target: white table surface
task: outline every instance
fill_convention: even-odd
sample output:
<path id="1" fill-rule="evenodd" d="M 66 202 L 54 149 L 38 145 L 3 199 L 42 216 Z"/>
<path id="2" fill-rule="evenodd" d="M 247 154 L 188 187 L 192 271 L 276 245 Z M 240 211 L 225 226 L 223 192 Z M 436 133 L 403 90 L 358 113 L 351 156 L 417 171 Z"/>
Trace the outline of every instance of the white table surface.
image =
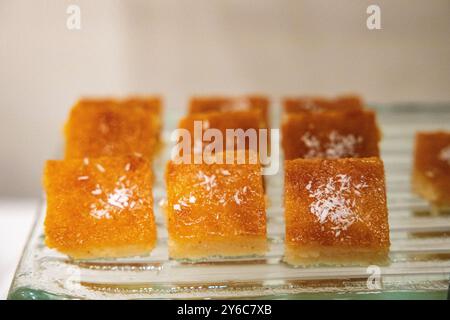
<path id="1" fill-rule="evenodd" d="M 20 258 L 34 219 L 38 202 L 32 199 L 0 199 L 0 300 L 6 299 L 8 291 Z"/>

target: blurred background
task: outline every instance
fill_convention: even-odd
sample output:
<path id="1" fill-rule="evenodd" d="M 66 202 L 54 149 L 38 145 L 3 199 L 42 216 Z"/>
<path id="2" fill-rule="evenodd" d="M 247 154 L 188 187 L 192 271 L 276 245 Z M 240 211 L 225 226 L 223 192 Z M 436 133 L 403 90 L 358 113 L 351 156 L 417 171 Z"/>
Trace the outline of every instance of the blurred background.
<path id="1" fill-rule="evenodd" d="M 398 0 L 394 1 L 332 0 L 285 1 L 267 0 L 184 0 L 180 1 L 102 0 L 0 0 L 0 142 L 1 146 L 0 169 L 0 242 L 21 247 L 27 233 L 36 202 L 41 193 L 41 170 L 45 159 L 57 157 L 61 142 L 61 129 L 71 106 L 78 97 L 84 95 L 122 95 L 144 93 L 163 93 L 168 108 L 185 108 L 189 95 L 207 93 L 236 94 L 258 92 L 269 94 L 275 100 L 287 94 L 333 94 L 351 92 L 359 93 L 372 103 L 409 102 L 450 102 L 450 0 Z M 0 250 L 0 271 L 13 270 L 20 250 L 4 245 Z M 366 8 L 375 3 L 381 8 L 381 30 L 368 30 Z M 68 5 L 78 5 L 81 11 L 81 30 L 69 30 L 66 25 Z M 0 278 L 0 294 L 9 281 Z"/>
<path id="2" fill-rule="evenodd" d="M 323 1 L 228 0 L 218 1 L 198 0 L 124 1 L 0 0 L 0 116 L 1 170 L 0 195 L 4 197 L 38 197 L 40 193 L 40 177 L 44 159 L 57 156 L 62 127 L 71 106 L 80 95 L 124 95 L 132 93 L 162 93 L 169 108 L 184 108 L 189 95 L 201 93 L 233 93 L 262 92 L 278 98 L 286 94 L 302 94 L 309 93 L 330 95 L 343 92 L 358 92 L 371 102 L 450 101 L 450 0 L 363 1 L 359 0 Z M 381 30 L 368 30 L 366 23 L 368 6 L 375 3 L 381 7 Z M 81 30 L 70 30 L 66 27 L 67 7 L 76 3 L 81 11 Z"/>

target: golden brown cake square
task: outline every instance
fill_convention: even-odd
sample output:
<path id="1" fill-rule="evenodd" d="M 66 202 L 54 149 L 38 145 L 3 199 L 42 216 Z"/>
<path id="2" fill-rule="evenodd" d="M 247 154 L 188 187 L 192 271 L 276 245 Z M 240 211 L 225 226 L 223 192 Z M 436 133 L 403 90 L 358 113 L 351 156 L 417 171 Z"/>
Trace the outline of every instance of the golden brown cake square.
<path id="1" fill-rule="evenodd" d="M 45 221 L 45 242 L 49 248 L 53 248 L 75 259 L 86 259 L 131 256 L 148 254 L 154 247 L 156 242 L 156 230 L 153 212 L 152 181 L 152 173 L 149 161 L 142 157 L 130 156 L 91 158 L 63 160 L 50 160 L 46 162 L 43 179 L 47 202 L 47 211 Z"/>
<path id="2" fill-rule="evenodd" d="M 65 159 L 75 158 L 111 156 L 117 156 L 136 153 L 152 158 L 160 145 L 161 117 L 162 108 L 160 99 L 156 97 L 147 98 L 131 98 L 123 100 L 105 99 L 83 99 L 76 103 L 72 109 L 68 120 L 65 126 L 66 143 L 65 148 Z"/>
<path id="3" fill-rule="evenodd" d="M 418 132 L 415 137 L 414 165 L 413 172 L 413 187 L 414 191 L 432 204 L 438 208 L 450 208 L 450 131 L 437 131 L 435 132 Z"/>
<path id="4" fill-rule="evenodd" d="M 362 99 L 358 96 L 354 95 L 343 95 L 332 99 L 321 97 L 308 96 L 298 97 L 288 97 L 283 100 L 283 108 L 286 113 L 311 112 L 336 111 L 345 111 L 362 110 L 364 106 Z"/>
<path id="5" fill-rule="evenodd" d="M 237 97 L 215 96 L 200 96 L 192 97 L 189 103 L 189 114 L 212 112 L 240 111 L 253 110 L 259 111 L 261 116 L 263 119 L 262 123 L 264 128 L 267 128 L 269 123 L 269 108 L 270 102 L 267 97 L 259 95 L 246 95 L 248 96 Z"/>
<path id="6" fill-rule="evenodd" d="M 265 203 L 260 164 L 221 164 L 217 163 L 209 164 L 176 164 L 171 161 L 167 165 L 166 174 L 167 196 L 167 215 L 169 238 L 169 256 L 174 259 L 202 259 L 210 257 L 232 257 L 258 255 L 264 255 L 267 249 L 266 234 L 266 222 Z M 217 160 L 225 155 L 216 154 Z"/>
<path id="7" fill-rule="evenodd" d="M 360 111 L 338 112 L 304 113 L 289 114 L 284 117 L 282 124 L 282 146 L 284 151 L 285 159 L 289 160 L 297 158 L 319 158 L 332 159 L 354 157 L 366 157 L 379 156 L 379 149 L 380 133 L 377 125 L 375 112 L 368 110 L 362 110 Z"/>
<path id="8" fill-rule="evenodd" d="M 357 158 L 329 160 L 319 159 L 300 159 L 285 161 L 285 219 L 286 223 L 285 256 L 284 260 L 291 265 L 302 266 L 322 264 L 331 265 L 360 265 L 379 264 L 387 262 L 390 243 L 383 162 L 378 158 Z"/>

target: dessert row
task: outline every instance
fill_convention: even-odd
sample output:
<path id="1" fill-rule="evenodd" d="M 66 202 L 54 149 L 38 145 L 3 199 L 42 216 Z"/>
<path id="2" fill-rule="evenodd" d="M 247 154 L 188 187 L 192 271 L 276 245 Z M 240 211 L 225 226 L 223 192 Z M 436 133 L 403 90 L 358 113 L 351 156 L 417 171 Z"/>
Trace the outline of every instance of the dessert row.
<path id="1" fill-rule="evenodd" d="M 381 136 L 374 112 L 366 108 L 359 97 L 347 96 L 334 99 L 308 98 L 285 99 L 282 123 L 282 145 L 286 159 L 284 167 L 285 261 L 293 265 L 330 264 L 379 264 L 387 261 L 389 249 L 389 231 L 383 163 L 379 157 L 379 141 Z M 45 225 L 45 240 L 47 245 L 75 259 L 86 259 L 143 255 L 150 253 L 156 244 L 156 229 L 153 208 L 153 172 L 151 163 L 161 147 L 162 103 L 158 97 L 138 97 L 123 100 L 107 99 L 82 99 L 73 107 L 65 127 L 65 160 L 48 160 L 43 174 L 47 201 Z M 169 256 L 174 259 L 194 259 L 264 255 L 267 251 L 266 208 L 264 182 L 261 163 L 222 163 L 218 161 L 207 161 L 201 164 L 179 163 L 168 161 L 165 176 L 167 200 L 164 206 L 168 231 Z M 180 120 L 179 127 L 192 131 L 194 121 L 200 120 L 221 131 L 228 129 L 255 129 L 270 128 L 269 100 L 264 97 L 255 96 L 239 98 L 208 97 L 192 98 L 187 115 Z M 450 203 L 449 158 L 450 133 L 418 133 L 416 141 L 414 184 L 416 190 L 435 205 L 444 206 Z M 242 153 L 247 157 L 258 151 L 249 148 L 215 153 L 209 156 L 217 160 L 229 156 L 237 160 Z M 193 150 L 204 147 L 192 139 Z"/>

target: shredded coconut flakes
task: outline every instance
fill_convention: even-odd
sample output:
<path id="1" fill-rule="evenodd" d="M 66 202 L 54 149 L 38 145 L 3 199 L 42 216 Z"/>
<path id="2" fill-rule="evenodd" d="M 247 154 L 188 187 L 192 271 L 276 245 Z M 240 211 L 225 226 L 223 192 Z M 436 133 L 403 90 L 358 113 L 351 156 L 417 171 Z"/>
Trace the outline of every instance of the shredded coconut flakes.
<path id="1" fill-rule="evenodd" d="M 307 158 L 323 158 L 334 159 L 346 157 L 356 157 L 359 155 L 355 150 L 356 146 L 364 141 L 361 136 L 356 136 L 352 134 L 343 135 L 334 130 L 328 135 L 328 141 L 322 145 L 320 141 L 317 137 L 313 135 L 309 132 L 306 132 L 301 138 L 308 150 L 304 157 Z"/>
<path id="2" fill-rule="evenodd" d="M 116 185 L 112 193 L 105 193 L 105 195 L 98 199 L 96 203 L 91 204 L 90 209 L 91 207 L 90 215 L 97 219 L 101 219 L 105 218 L 108 219 L 112 218 L 112 213 L 120 213 L 124 209 L 129 208 L 133 209 L 137 204 L 143 204 L 142 198 L 137 202 L 131 200 L 133 196 L 133 192 L 136 188 L 136 186 L 129 188 L 123 183 L 119 180 Z M 104 193 L 99 184 L 97 184 L 95 189 L 90 193 L 96 196 L 98 196 Z"/>
<path id="3" fill-rule="evenodd" d="M 211 191 L 216 185 L 217 187 L 216 177 L 215 175 L 207 176 L 203 171 L 199 171 L 199 172 L 197 175 L 197 177 L 201 180 L 202 180 L 199 184 L 199 185 L 204 186 L 207 191 Z"/>
<path id="4" fill-rule="evenodd" d="M 336 238 L 351 225 L 358 220 L 358 216 L 354 212 L 356 205 L 355 199 L 351 199 L 352 195 L 361 196 L 361 190 L 367 187 L 366 182 L 353 183 L 351 177 L 344 174 L 339 174 L 334 177 L 330 177 L 325 184 L 320 184 L 317 188 L 313 188 L 313 182 L 309 181 L 305 188 L 309 193 L 309 197 L 314 199 L 309 208 L 311 213 L 316 216 L 316 217 L 320 223 L 331 222 L 333 226 L 332 229 Z"/>
<path id="5" fill-rule="evenodd" d="M 104 167 L 102 165 L 98 164 L 96 164 L 97 169 L 101 172 L 104 173 L 106 171 Z"/>

